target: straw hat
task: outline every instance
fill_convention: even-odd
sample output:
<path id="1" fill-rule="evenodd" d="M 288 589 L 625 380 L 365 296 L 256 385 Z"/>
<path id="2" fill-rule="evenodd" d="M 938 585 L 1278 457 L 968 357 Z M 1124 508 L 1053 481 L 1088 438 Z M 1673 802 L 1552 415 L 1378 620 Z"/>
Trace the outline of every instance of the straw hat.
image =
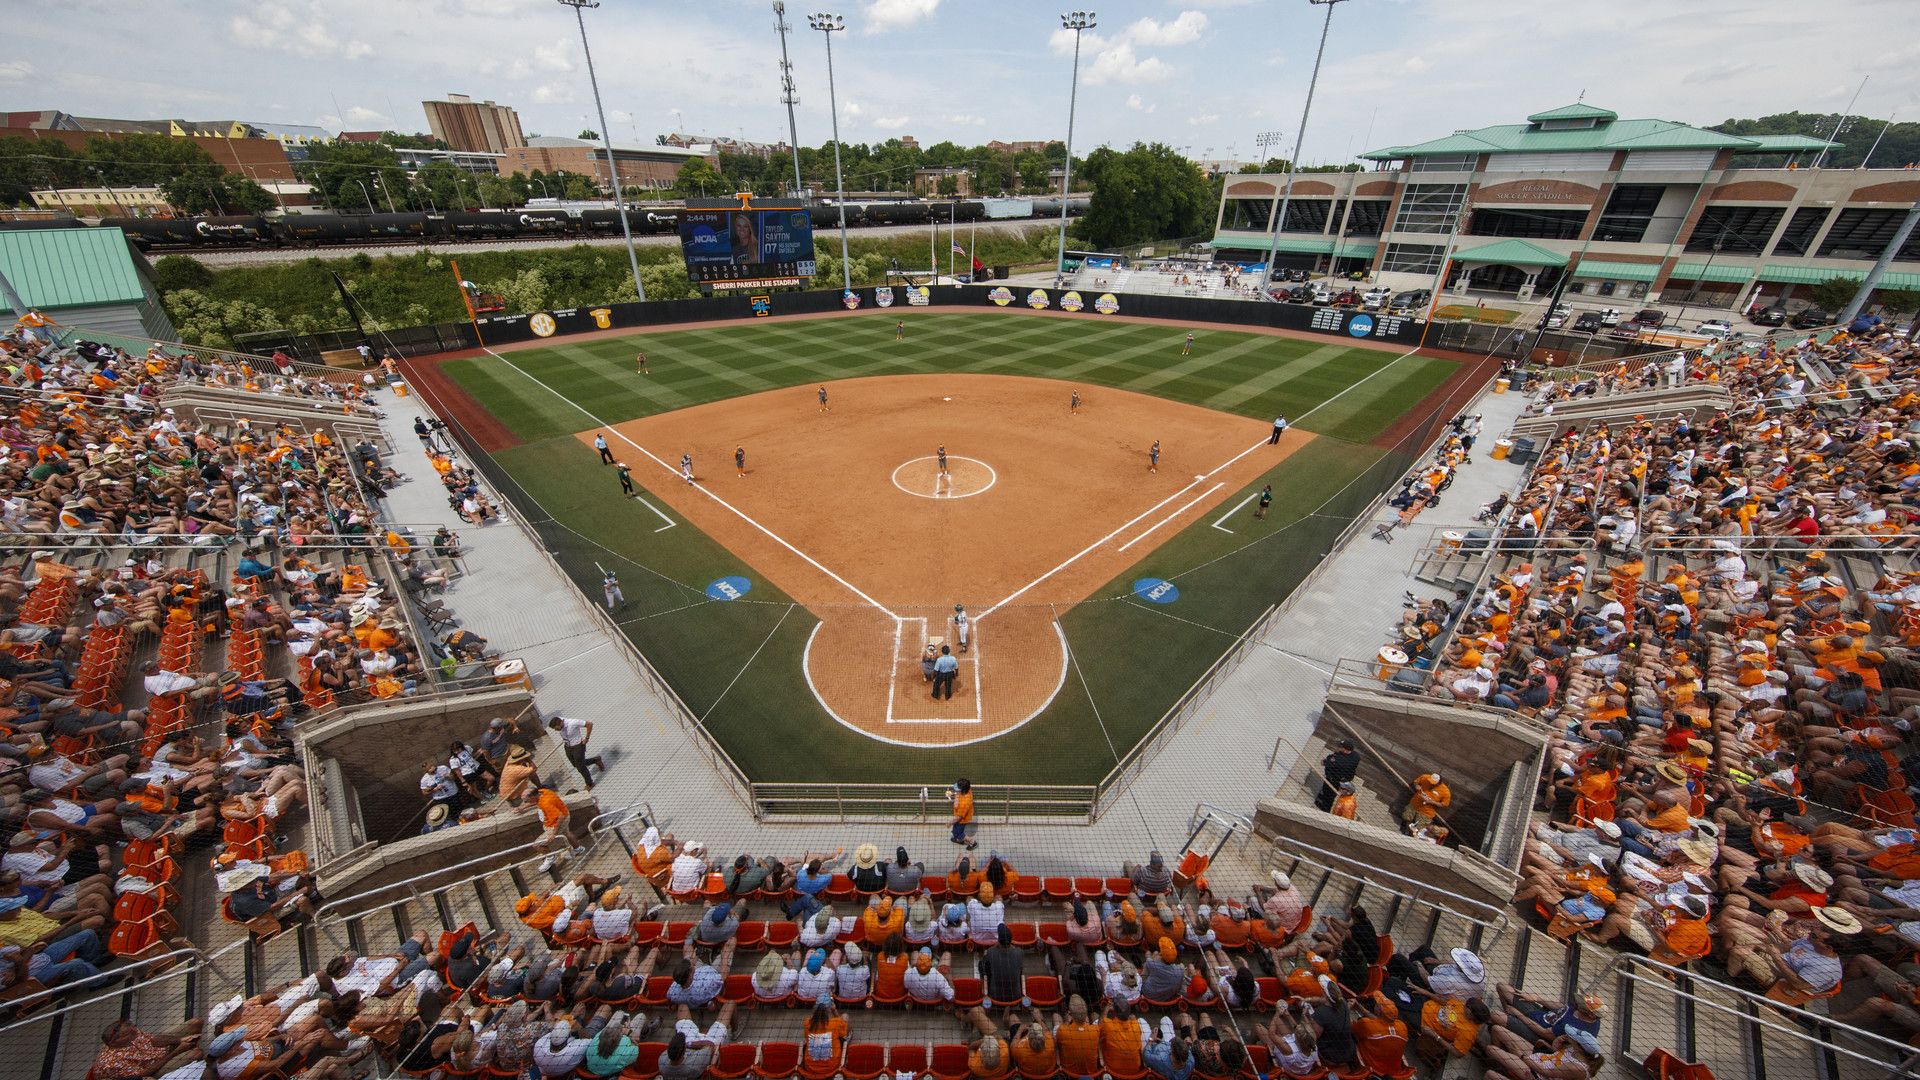
<path id="1" fill-rule="evenodd" d="M 532 758 L 532 752 L 525 746 L 516 744 L 507 752 L 506 763 L 524 762 Z"/>
<path id="2" fill-rule="evenodd" d="M 1664 778 L 1675 783 L 1685 783 L 1687 779 L 1686 771 L 1679 763 L 1671 761 L 1662 761 L 1656 767 L 1656 771 Z"/>
<path id="3" fill-rule="evenodd" d="M 1451 949 L 1450 957 L 1461 972 L 1470 982 L 1479 983 L 1484 982 L 1485 970 L 1482 960 L 1474 953 L 1464 948 Z"/>
<path id="4" fill-rule="evenodd" d="M 1811 862 L 1802 860 L 1791 863 L 1793 874 L 1806 886 L 1823 892 L 1832 886 L 1833 878 L 1828 872 Z"/>
<path id="5" fill-rule="evenodd" d="M 1717 853 L 1717 848 L 1702 840 L 1690 839 L 1682 839 L 1677 845 L 1679 851 L 1690 861 L 1703 867 L 1712 867 Z"/>
<path id="6" fill-rule="evenodd" d="M 872 843 L 863 843 L 857 847 L 854 853 L 854 864 L 861 869 L 870 869 L 876 864 L 878 855 L 877 849 Z"/>
<path id="7" fill-rule="evenodd" d="M 1292 888 L 1292 883 L 1289 875 L 1279 870 L 1274 870 L 1271 874 L 1272 879 L 1276 887 L 1283 890 L 1287 890 Z"/>
<path id="8" fill-rule="evenodd" d="M 427 812 L 426 823 L 431 826 L 437 826 L 443 824 L 448 816 L 448 806 L 444 803 L 434 803 Z"/>
<path id="9" fill-rule="evenodd" d="M 1864 928 L 1863 923 L 1852 913 L 1841 908 L 1826 906 L 1813 907 L 1813 913 L 1816 919 L 1829 930 L 1837 934 L 1848 935 L 1860 933 Z"/>

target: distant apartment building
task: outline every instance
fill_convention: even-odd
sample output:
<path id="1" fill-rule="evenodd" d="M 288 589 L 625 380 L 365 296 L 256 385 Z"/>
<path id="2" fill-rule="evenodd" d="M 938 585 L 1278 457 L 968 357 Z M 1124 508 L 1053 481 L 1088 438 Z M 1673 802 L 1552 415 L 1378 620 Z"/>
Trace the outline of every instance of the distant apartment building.
<path id="1" fill-rule="evenodd" d="M 991 151 L 1016 154 L 1031 152 L 1044 152 L 1047 146 L 1056 140 L 1028 140 L 1009 142 L 993 140 L 985 144 L 987 149 Z"/>
<path id="2" fill-rule="evenodd" d="M 295 181 L 292 162 L 304 158 L 306 145 L 329 138 L 325 129 L 309 126 L 238 121 L 134 120 L 77 116 L 57 110 L 0 112 L 0 135 L 57 141 L 78 152 L 92 138 L 120 139 L 137 133 L 189 139 L 205 151 L 227 172 L 248 177 L 264 185 L 274 181 Z"/>
<path id="3" fill-rule="evenodd" d="M 954 193 L 964 198 L 973 195 L 971 170 L 961 167 L 916 168 L 913 179 L 913 189 L 916 193 L 929 194 L 938 194 L 940 182 L 945 178 L 950 177 L 955 179 L 957 187 Z"/>
<path id="4" fill-rule="evenodd" d="M 789 155 L 792 148 L 783 142 L 769 144 L 722 136 L 699 135 L 675 132 L 659 138 L 662 145 L 718 154 L 749 155 L 764 158 Z"/>
<path id="5" fill-rule="evenodd" d="M 475 152 L 502 153 L 510 148 L 526 145 L 517 111 L 510 107 L 498 105 L 490 100 L 476 103 L 466 94 L 449 94 L 447 100 L 422 102 L 431 133 L 455 150 Z"/>

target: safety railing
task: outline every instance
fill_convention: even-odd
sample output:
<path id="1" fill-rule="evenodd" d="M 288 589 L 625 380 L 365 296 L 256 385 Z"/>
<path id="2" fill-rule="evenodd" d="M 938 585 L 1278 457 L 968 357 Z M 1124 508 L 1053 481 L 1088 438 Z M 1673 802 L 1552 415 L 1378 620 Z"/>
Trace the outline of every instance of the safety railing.
<path id="1" fill-rule="evenodd" d="M 798 783 L 752 782 L 749 786 L 755 804 L 762 816 L 791 820 L 843 824 L 860 822 L 899 823 L 933 823 L 948 820 L 952 814 L 943 788 L 937 785 L 816 782 Z M 973 786 L 975 820 L 1008 822 L 1035 819 L 1060 819 L 1090 824 L 1095 818 L 1095 785 L 980 785 Z"/>
<path id="2" fill-rule="evenodd" d="M 1256 839 L 1267 847 L 1270 858 L 1295 859 L 1330 874 L 1363 882 L 1367 886 L 1420 905 L 1438 908 L 1483 930 L 1483 942 L 1495 941 L 1515 925 L 1511 913 L 1499 906 L 1367 864 L 1344 855 L 1289 837 L 1277 836 L 1261 832 L 1252 820 L 1202 801 L 1189 818 L 1190 842 L 1209 821 L 1218 824 L 1231 836 L 1241 834 L 1243 848 Z M 1214 855 L 1225 847 L 1226 840 L 1214 848 Z M 1345 864 L 1353 869 L 1343 869 L 1334 863 Z M 1447 904 L 1432 898 L 1445 897 Z"/>
<path id="3" fill-rule="evenodd" d="M 317 417 L 311 426 L 307 421 L 312 409 L 300 409 L 301 415 L 274 415 L 269 413 L 277 404 L 291 406 L 306 403 L 312 399 L 259 395 L 265 409 L 255 410 L 244 407 L 250 402 L 239 402 L 212 404 L 190 401 L 185 404 L 200 422 L 211 423 L 237 424 L 243 421 L 260 430 L 268 430 L 284 426 L 293 428 L 304 436 L 310 436 L 317 427 L 328 427 L 344 438 L 357 440 L 374 439 L 385 442 L 388 438 L 376 418 L 360 414 L 346 415 L 327 415 L 322 425 Z"/>
<path id="4" fill-rule="evenodd" d="M 565 838 L 547 839 L 543 837 L 409 877 L 386 885 L 327 902 L 316 910 L 312 922 L 316 929 L 336 945 L 345 948 L 347 944 L 335 930 L 342 924 L 426 899 L 481 878 L 523 867 L 552 856 L 556 850 L 566 848 Z M 637 821 L 650 820 L 651 809 L 642 802 L 621 809 L 596 815 L 588 824 L 590 840 L 586 851 L 574 860 L 581 864 L 591 861 L 608 838 L 618 836 L 621 829 Z M 429 887 L 424 883 L 463 872 L 467 873 Z M 394 898 L 371 904 L 375 898 L 395 893 L 403 893 Z"/>
<path id="5" fill-rule="evenodd" d="M 89 329 L 82 327 L 61 327 L 59 336 L 63 345 L 71 345 L 80 340 L 91 341 L 121 349 L 136 356 L 144 356 L 148 350 L 157 347 L 175 357 L 190 354 L 202 359 L 216 359 L 265 374 L 278 374 L 278 368 L 270 358 L 256 354 L 154 339 L 110 331 Z M 293 364 L 296 373 L 304 376 L 342 381 L 358 381 L 358 372 L 295 360 Z"/>
<path id="6" fill-rule="evenodd" d="M 1734 1026 L 1752 1033 L 1746 1045 L 1756 1045 L 1762 1031 L 1805 1045 L 1810 1055 L 1838 1055 L 1856 1062 L 1845 1075 L 1863 1077 L 1910 1077 L 1915 1047 L 1684 969 L 1667 965 L 1635 953 L 1617 953 L 1586 984 L 1585 993 L 1606 998 L 1609 989 L 1614 1002 L 1611 1024 L 1614 1054 L 1623 1058 L 1641 1059 L 1656 1043 L 1637 1050 L 1634 1039 L 1635 997 L 1649 993 L 1656 995 L 1659 1010 L 1671 1012 L 1674 1000 L 1687 1011 L 1710 1010 L 1729 1018 Z M 1702 1060 L 1723 1075 L 1738 1075 L 1747 1062 Z M 1697 1056 L 1695 1048 L 1681 1047 L 1682 1056 Z M 1820 1068 L 1819 1075 L 1833 1075 Z"/>
<path id="7" fill-rule="evenodd" d="M 212 959 L 231 951 L 240 943 L 236 942 L 210 955 L 197 947 L 177 949 L 101 970 L 99 975 L 80 981 L 80 985 L 56 987 L 0 1002 L 0 1016 L 13 1015 L 15 1019 L 0 1026 L 0 1035 L 50 1020 L 60 1015 L 131 995 L 175 979 L 203 972 L 210 972 L 228 986 L 237 989 L 243 984 L 218 969 Z M 86 984 L 112 987 L 84 997 L 77 996 L 78 991 L 86 989 Z M 153 973 L 128 985 L 116 985 L 140 971 Z M 59 1006 L 44 1012 L 38 1011 L 40 1004 L 60 1000 Z M 32 1014 L 22 1017 L 23 1010 Z"/>

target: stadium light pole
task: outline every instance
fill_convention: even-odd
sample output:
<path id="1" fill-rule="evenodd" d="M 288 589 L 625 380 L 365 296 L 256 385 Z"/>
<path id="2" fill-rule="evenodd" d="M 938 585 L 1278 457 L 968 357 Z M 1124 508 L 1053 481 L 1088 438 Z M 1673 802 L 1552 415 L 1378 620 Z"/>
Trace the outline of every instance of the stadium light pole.
<path id="1" fill-rule="evenodd" d="M 582 41 L 584 55 L 595 102 L 603 148 L 607 156 L 607 167 L 617 211 L 625 241 L 638 301 L 644 302 L 646 298 L 621 186 L 618 177 L 613 145 L 602 102 L 584 23 L 584 9 L 600 7 L 599 0 L 557 0 L 557 2 L 574 9 Z"/>
<path id="2" fill-rule="evenodd" d="M 786 107 L 789 123 L 794 180 L 793 195 L 799 199 L 803 190 L 795 113 L 795 107 L 798 103 L 797 94 L 787 50 L 787 35 L 791 28 L 784 19 L 785 3 L 781 0 L 774 0 L 772 5 L 776 18 L 776 28 L 781 44 L 781 61 L 782 101 Z"/>
<path id="3" fill-rule="evenodd" d="M 1082 33 L 1097 26 L 1095 11 L 1073 11 L 1060 14 L 1062 27 L 1074 33 L 1074 52 L 1070 90 L 1069 120 L 1065 148 L 1060 224 L 1056 265 L 1055 289 L 1064 287 L 1064 255 L 1071 185 L 1072 138 L 1077 106 L 1077 76 Z"/>
<path id="4" fill-rule="evenodd" d="M 354 182 L 363 190 L 363 195 L 367 201 L 368 211 L 370 215 L 376 213 L 375 207 L 365 183 L 355 177 Z"/>
<path id="5" fill-rule="evenodd" d="M 1298 164 L 1306 127 L 1335 7 L 1341 0 L 1308 0 L 1311 5 L 1326 7 L 1326 13 L 1303 110 L 1292 153 L 1287 163 L 1286 179 L 1279 208 L 1272 226 L 1272 240 L 1261 286 L 1262 295 L 1266 295 L 1272 279 L 1278 248 Z"/>
<path id="6" fill-rule="evenodd" d="M 846 198 L 841 163 L 840 141 L 837 125 L 837 97 L 834 78 L 831 45 L 831 34 L 845 29 L 845 21 L 841 15 L 829 13 L 815 13 L 808 16 L 808 26 L 823 33 L 826 45 L 834 151 L 839 226 L 842 254 L 843 286 L 843 299 L 852 294 L 845 206 Z"/>

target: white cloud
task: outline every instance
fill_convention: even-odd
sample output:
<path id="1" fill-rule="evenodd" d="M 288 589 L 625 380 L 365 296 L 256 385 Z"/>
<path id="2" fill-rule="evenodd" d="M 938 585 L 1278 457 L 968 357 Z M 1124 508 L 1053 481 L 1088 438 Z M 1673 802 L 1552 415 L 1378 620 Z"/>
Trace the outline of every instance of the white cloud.
<path id="1" fill-rule="evenodd" d="M 391 122 L 391 118 L 385 114 L 363 106 L 356 105 L 347 107 L 346 114 L 346 120 L 351 124 L 362 125 Z"/>
<path id="2" fill-rule="evenodd" d="M 858 117 L 862 115 L 864 110 L 857 102 L 851 101 L 846 101 L 842 107 L 842 111 L 850 118 Z"/>
<path id="3" fill-rule="evenodd" d="M 33 76 L 35 69 L 32 64 L 22 60 L 12 60 L 10 61 L 0 62 L 0 79 L 13 80 L 23 79 Z"/>
<path id="4" fill-rule="evenodd" d="M 313 3 L 309 3 L 305 12 L 296 12 L 284 7 L 256 7 L 235 16 L 228 22 L 231 35 L 238 43 L 259 48 L 286 52 L 305 57 L 354 60 L 372 56 L 374 49 L 368 42 L 357 39 L 342 41 L 329 29 L 329 22 Z"/>
<path id="5" fill-rule="evenodd" d="M 1154 113 L 1157 109 L 1157 104 L 1149 104 L 1144 102 L 1139 94 L 1130 94 L 1125 101 L 1125 107 L 1131 110 L 1146 113 Z"/>
<path id="6" fill-rule="evenodd" d="M 571 84 L 562 82 L 551 82 L 535 87 L 530 100 L 537 104 L 560 104 L 569 103 L 574 100 L 574 90 Z"/>
<path id="7" fill-rule="evenodd" d="M 566 72 L 574 70 L 569 43 L 563 39 L 550 44 L 533 46 L 532 59 L 533 66 L 545 71 Z"/>
<path id="8" fill-rule="evenodd" d="M 1422 74 L 1432 69 L 1432 63 L 1420 56 L 1415 55 L 1407 58 L 1401 65 L 1401 70 L 1408 74 Z"/>
<path id="9" fill-rule="evenodd" d="M 1128 84 L 1164 81 L 1173 74 L 1173 69 L 1157 57 L 1139 57 L 1130 44 L 1122 42 L 1105 49 L 1098 54 L 1083 76 L 1088 85 L 1098 85 L 1111 83 Z"/>
<path id="10" fill-rule="evenodd" d="M 1128 26 L 1122 35 L 1125 40 L 1144 46 L 1176 46 L 1189 44 L 1197 40 L 1209 25 L 1209 18 L 1201 11 L 1189 10 L 1181 13 L 1176 19 L 1163 23 L 1150 17 L 1141 18 Z"/>
<path id="11" fill-rule="evenodd" d="M 902 28 L 931 17 L 939 6 L 940 0 L 868 0 L 865 11 L 864 28 L 866 32 L 873 33 Z"/>
<path id="12" fill-rule="evenodd" d="M 899 116 L 897 117 L 877 117 L 871 122 L 871 126 L 878 130 L 902 130 L 911 123 L 911 118 L 907 116 Z"/>
<path id="13" fill-rule="evenodd" d="M 1219 120 L 1219 114 L 1207 113 L 1186 118 L 1186 123 L 1190 126 L 1197 127 L 1211 125 Z"/>
<path id="14" fill-rule="evenodd" d="M 976 126 L 983 126 L 986 122 L 985 118 L 977 115 L 967 114 L 959 114 L 946 117 L 948 123 Z"/>

